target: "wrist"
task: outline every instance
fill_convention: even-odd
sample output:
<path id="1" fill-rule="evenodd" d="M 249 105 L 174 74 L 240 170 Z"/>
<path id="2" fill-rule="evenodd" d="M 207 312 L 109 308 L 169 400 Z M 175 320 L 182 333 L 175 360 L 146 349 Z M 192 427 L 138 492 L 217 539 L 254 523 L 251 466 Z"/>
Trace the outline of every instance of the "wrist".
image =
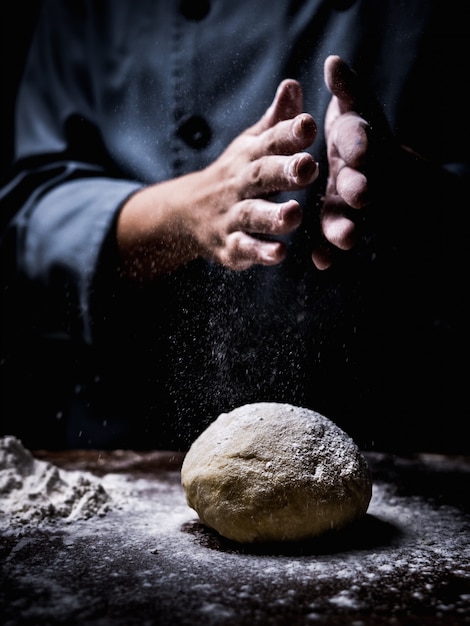
<path id="1" fill-rule="evenodd" d="M 178 191 L 174 184 L 177 180 L 166 183 L 160 183 L 143 189 L 131 196 L 122 208 L 116 224 L 116 237 L 120 263 L 120 273 L 128 278 L 140 281 L 146 281 L 168 273 L 196 258 L 198 254 L 192 238 L 189 233 L 186 217 L 187 210 L 178 203 Z"/>

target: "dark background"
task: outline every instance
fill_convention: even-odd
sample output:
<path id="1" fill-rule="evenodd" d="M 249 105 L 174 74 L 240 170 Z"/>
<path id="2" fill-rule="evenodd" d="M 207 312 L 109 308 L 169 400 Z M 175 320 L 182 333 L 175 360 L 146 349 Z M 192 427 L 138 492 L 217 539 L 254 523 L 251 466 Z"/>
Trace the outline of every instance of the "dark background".
<path id="1" fill-rule="evenodd" d="M 13 110 L 17 89 L 22 72 L 30 40 L 37 15 L 41 5 L 41 0 L 29 0 L 22 2 L 6 3 L 2 5 L 0 25 L 1 65 L 1 125 L 0 129 L 1 145 L 1 170 L 2 178 L 10 163 L 12 154 L 13 120 Z"/>
<path id="2" fill-rule="evenodd" d="M 6 174 L 12 157 L 13 141 L 13 112 L 17 89 L 22 73 L 30 41 L 37 16 L 41 6 L 41 0 L 29 0 L 9 5 L 3 5 L 0 26 L 1 63 L 0 67 L 1 77 L 0 141 L 1 149 L 1 177 Z M 444 339 L 440 349 L 443 362 L 448 363 L 450 367 L 446 374 L 446 380 L 443 384 L 442 403 L 442 419 L 439 417 L 439 427 L 430 424 L 430 430 L 442 431 L 442 441 L 433 441 L 434 448 L 456 453 L 468 454 L 468 437 L 460 437 L 463 431 L 462 422 L 467 421 L 468 408 L 462 405 L 468 378 L 466 362 L 456 363 L 455 355 L 461 355 L 464 351 L 458 346 Z M 467 40 L 461 37 L 454 40 L 455 49 L 461 50 L 462 54 L 455 54 L 457 68 L 449 75 L 462 77 L 467 75 L 462 66 L 468 55 L 463 53 L 467 46 Z M 423 408 L 426 404 L 425 394 L 432 390 L 435 380 L 430 379 L 428 388 L 426 382 L 420 384 L 423 390 Z M 464 339 L 458 332 L 451 333 L 454 342 L 459 344 Z M 416 371 L 416 380 L 422 380 L 424 373 Z M 439 410 L 434 407 L 431 420 L 435 420 Z M 456 92 L 456 99 L 465 98 L 458 88 Z M 452 87 L 458 87 L 458 81 L 453 80 Z M 467 322 L 463 321 L 462 326 L 466 327 Z"/>

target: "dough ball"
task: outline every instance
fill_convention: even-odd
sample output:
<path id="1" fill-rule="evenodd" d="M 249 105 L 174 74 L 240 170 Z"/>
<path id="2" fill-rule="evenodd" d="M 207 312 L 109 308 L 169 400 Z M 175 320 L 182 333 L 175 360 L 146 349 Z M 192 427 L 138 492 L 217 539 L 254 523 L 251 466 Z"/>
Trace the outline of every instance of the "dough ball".
<path id="1" fill-rule="evenodd" d="M 332 529 L 338 529 L 365 515 L 371 498 L 372 482 L 367 462 L 355 443 L 349 436 L 329 419 L 311 410 L 286 404 L 265 402 L 244 405 L 221 415 L 194 441 L 183 461 L 181 479 L 188 505 L 196 511 L 201 521 L 225 537 L 243 543 L 271 541 L 294 541 L 312 538 Z"/>

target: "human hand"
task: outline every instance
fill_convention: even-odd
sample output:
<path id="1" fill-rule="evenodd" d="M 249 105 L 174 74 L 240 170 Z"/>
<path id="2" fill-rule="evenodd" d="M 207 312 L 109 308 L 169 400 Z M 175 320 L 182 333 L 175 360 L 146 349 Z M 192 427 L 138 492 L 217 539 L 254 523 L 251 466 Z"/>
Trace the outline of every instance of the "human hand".
<path id="1" fill-rule="evenodd" d="M 317 132 L 316 124 L 310 115 L 302 112 L 303 98 L 300 84 L 291 78 L 281 82 L 271 105 L 259 121 L 235 138 L 218 159 L 203 170 L 150 186 L 134 194 L 123 207 L 117 223 L 117 237 L 124 273 L 135 278 L 151 278 L 170 271 L 198 257 L 210 259 L 234 270 L 244 270 L 256 264 L 273 265 L 282 261 L 286 254 L 286 244 L 276 238 L 290 233 L 299 226 L 303 213 L 297 201 L 274 202 L 273 193 L 298 190 L 312 183 L 318 176 L 317 163 L 305 149 L 313 143 Z"/>
<path id="2" fill-rule="evenodd" d="M 198 212 L 193 213 L 192 231 L 201 249 L 201 255 L 217 261 L 227 267 L 237 270 L 246 269 L 255 264 L 272 265 L 282 261 L 286 253 L 286 245 L 275 237 L 289 234 L 300 225 L 302 214 L 301 208 L 295 199 L 277 204 L 271 197 L 277 192 L 298 190 L 312 183 L 318 176 L 317 165 L 312 156 L 303 150 L 313 143 L 317 132 L 316 124 L 310 115 L 302 112 L 303 100 L 300 84 L 295 80 L 287 79 L 280 83 L 273 102 L 261 119 L 236 138 L 216 161 L 203 173 L 204 183 L 202 190 L 203 199 L 198 203 Z"/>
<path id="3" fill-rule="evenodd" d="M 312 252 L 313 263 L 320 269 L 325 269 L 332 264 L 336 249 L 349 250 L 354 246 L 357 240 L 357 211 L 366 208 L 372 201 L 371 183 L 374 184 L 374 174 L 382 165 L 376 162 L 372 171 L 372 161 L 378 159 L 377 147 L 381 146 L 379 153 L 385 156 L 391 136 L 384 114 L 376 99 L 368 93 L 358 77 L 340 57 L 332 55 L 325 60 L 324 73 L 325 82 L 332 94 L 325 118 L 325 132 L 329 170 L 320 218 L 321 228 L 321 239 Z"/>

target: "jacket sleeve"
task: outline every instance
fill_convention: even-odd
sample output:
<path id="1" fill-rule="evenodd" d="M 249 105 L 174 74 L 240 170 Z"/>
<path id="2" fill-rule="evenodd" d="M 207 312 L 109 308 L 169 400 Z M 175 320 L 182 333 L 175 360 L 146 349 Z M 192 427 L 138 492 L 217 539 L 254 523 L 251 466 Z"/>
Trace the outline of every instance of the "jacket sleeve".
<path id="1" fill-rule="evenodd" d="M 99 272 L 113 264 L 101 264 L 100 260 L 113 253 L 112 234 L 117 214 L 126 198 L 143 185 L 112 164 L 99 132 L 89 75 L 80 42 L 87 41 L 86 22 L 63 7 L 71 3 L 45 3 L 31 46 L 15 110 L 15 159 L 0 193 L 2 228 L 2 287 L 20 308 L 31 307 L 40 332 L 71 335 L 91 343 L 93 332 L 93 287 Z"/>

